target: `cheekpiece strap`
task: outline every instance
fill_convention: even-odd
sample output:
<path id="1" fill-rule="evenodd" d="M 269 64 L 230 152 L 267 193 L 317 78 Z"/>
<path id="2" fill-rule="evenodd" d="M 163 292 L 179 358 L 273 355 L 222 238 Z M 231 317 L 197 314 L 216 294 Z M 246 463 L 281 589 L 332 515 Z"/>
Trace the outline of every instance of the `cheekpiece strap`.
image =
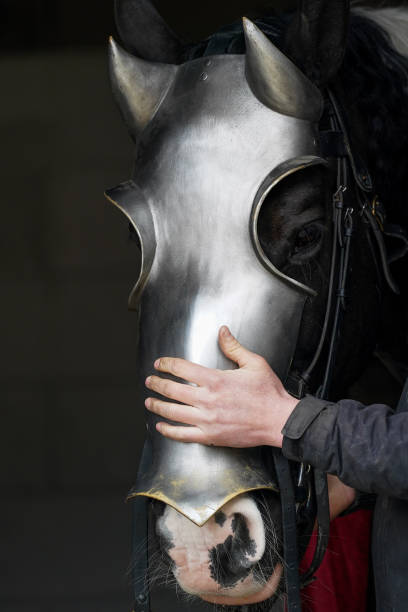
<path id="1" fill-rule="evenodd" d="M 336 158 L 348 157 L 349 162 L 356 182 L 359 188 L 364 192 L 368 193 L 373 191 L 373 183 L 370 174 L 358 153 L 352 150 L 349 137 L 349 132 L 347 122 L 342 109 L 335 95 L 332 90 L 328 89 L 327 92 L 328 98 L 324 113 L 334 116 L 340 129 L 332 131 L 332 130 L 320 132 L 320 139 L 323 155 L 327 157 Z"/>

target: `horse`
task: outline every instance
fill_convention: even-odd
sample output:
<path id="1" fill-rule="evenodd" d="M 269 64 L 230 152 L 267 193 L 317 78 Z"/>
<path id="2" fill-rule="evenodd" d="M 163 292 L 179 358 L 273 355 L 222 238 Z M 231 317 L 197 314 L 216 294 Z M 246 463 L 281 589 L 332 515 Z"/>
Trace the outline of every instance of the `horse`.
<path id="1" fill-rule="evenodd" d="M 133 180 L 106 194 L 127 216 L 143 255 L 140 274 L 129 304 L 137 311 L 141 299 L 140 380 L 155 357 L 166 352 L 216 367 L 228 367 L 217 352 L 214 334 L 224 315 L 240 322 L 239 339 L 268 358 L 281 376 L 316 393 L 323 380 L 324 393 L 334 401 L 358 378 L 377 345 L 401 359 L 405 349 L 406 291 L 403 257 L 407 249 L 404 228 L 408 228 L 405 161 L 408 143 L 408 117 L 403 112 L 408 96 L 408 9 L 350 9 L 347 1 L 304 0 L 295 14 L 265 17 L 228 26 L 198 44 L 182 44 L 150 3 L 144 0 L 116 1 L 117 28 L 127 52 L 111 41 L 111 72 L 115 95 L 136 146 Z M 129 496 L 142 495 L 150 499 L 157 557 L 184 592 L 228 609 L 267 610 L 283 590 L 284 560 L 282 514 L 276 480 L 261 448 L 245 456 L 230 449 L 183 448 L 154 439 L 154 420 L 147 425 L 153 440 L 152 464 Z M 342 231 L 343 268 L 333 277 L 333 247 Z M 315 516 L 297 527 L 301 553 L 305 549 Z M 230 274 L 233 305 L 226 302 L 220 264 Z M 227 465 L 219 482 L 210 466 Z M 213 286 L 203 295 L 203 279 L 212 277 Z M 252 204 L 241 216 L 240 198 Z M 333 282 L 345 275 L 334 298 Z M 251 274 L 240 275 L 244 266 L 251 268 Z M 152 278 L 161 291 L 152 291 Z M 160 229 L 164 216 L 172 218 Z M 256 265 L 248 249 L 256 252 Z M 268 328 L 268 311 L 274 320 Z"/>

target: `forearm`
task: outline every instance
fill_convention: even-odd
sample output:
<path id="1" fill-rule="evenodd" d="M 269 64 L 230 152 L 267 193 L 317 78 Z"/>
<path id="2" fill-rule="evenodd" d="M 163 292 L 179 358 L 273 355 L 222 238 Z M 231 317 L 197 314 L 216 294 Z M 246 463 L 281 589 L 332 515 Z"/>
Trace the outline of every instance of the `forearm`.
<path id="1" fill-rule="evenodd" d="M 369 493 L 383 494 L 408 500 L 408 413 L 404 412 L 395 414 L 387 407 L 383 405 L 366 406 L 351 400 L 343 400 L 334 404 L 307 397 L 299 403 L 285 425 L 284 430 L 283 453 L 290 459 L 306 462 L 326 472 L 337 475 L 342 482 L 356 489 Z"/>

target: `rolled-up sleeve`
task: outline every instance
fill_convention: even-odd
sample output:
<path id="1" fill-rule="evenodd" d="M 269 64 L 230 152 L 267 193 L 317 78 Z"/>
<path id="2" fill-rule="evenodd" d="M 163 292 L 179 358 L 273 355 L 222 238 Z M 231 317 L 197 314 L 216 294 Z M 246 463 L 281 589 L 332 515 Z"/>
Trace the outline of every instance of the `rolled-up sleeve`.
<path id="1" fill-rule="evenodd" d="M 342 482 L 360 491 L 391 496 L 408 500 L 408 412 L 394 413 L 389 407 L 379 404 L 367 406 L 353 400 L 342 400 L 337 403 L 332 403 L 307 396 L 298 404 L 282 430 L 284 436 L 282 452 L 288 459 L 306 462 L 319 469 L 338 476 Z"/>

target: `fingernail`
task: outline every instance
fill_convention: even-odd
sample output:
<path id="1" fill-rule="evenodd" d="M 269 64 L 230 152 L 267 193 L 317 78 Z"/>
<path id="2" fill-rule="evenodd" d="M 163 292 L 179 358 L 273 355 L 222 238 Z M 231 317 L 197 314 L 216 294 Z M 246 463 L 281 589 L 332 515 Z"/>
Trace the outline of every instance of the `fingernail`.
<path id="1" fill-rule="evenodd" d="M 151 377 L 150 376 L 146 378 L 145 383 L 146 386 L 149 386 L 151 381 Z"/>
<path id="2" fill-rule="evenodd" d="M 160 366 L 160 359 L 157 359 L 154 363 L 154 366 L 157 370 Z"/>
<path id="3" fill-rule="evenodd" d="M 148 408 L 149 409 L 151 405 L 151 398 L 147 398 L 145 401 L 145 405 L 147 409 Z"/>
<path id="4" fill-rule="evenodd" d="M 229 330 L 227 326 L 223 325 L 220 330 L 220 334 L 223 336 L 228 336 L 230 334 Z"/>

